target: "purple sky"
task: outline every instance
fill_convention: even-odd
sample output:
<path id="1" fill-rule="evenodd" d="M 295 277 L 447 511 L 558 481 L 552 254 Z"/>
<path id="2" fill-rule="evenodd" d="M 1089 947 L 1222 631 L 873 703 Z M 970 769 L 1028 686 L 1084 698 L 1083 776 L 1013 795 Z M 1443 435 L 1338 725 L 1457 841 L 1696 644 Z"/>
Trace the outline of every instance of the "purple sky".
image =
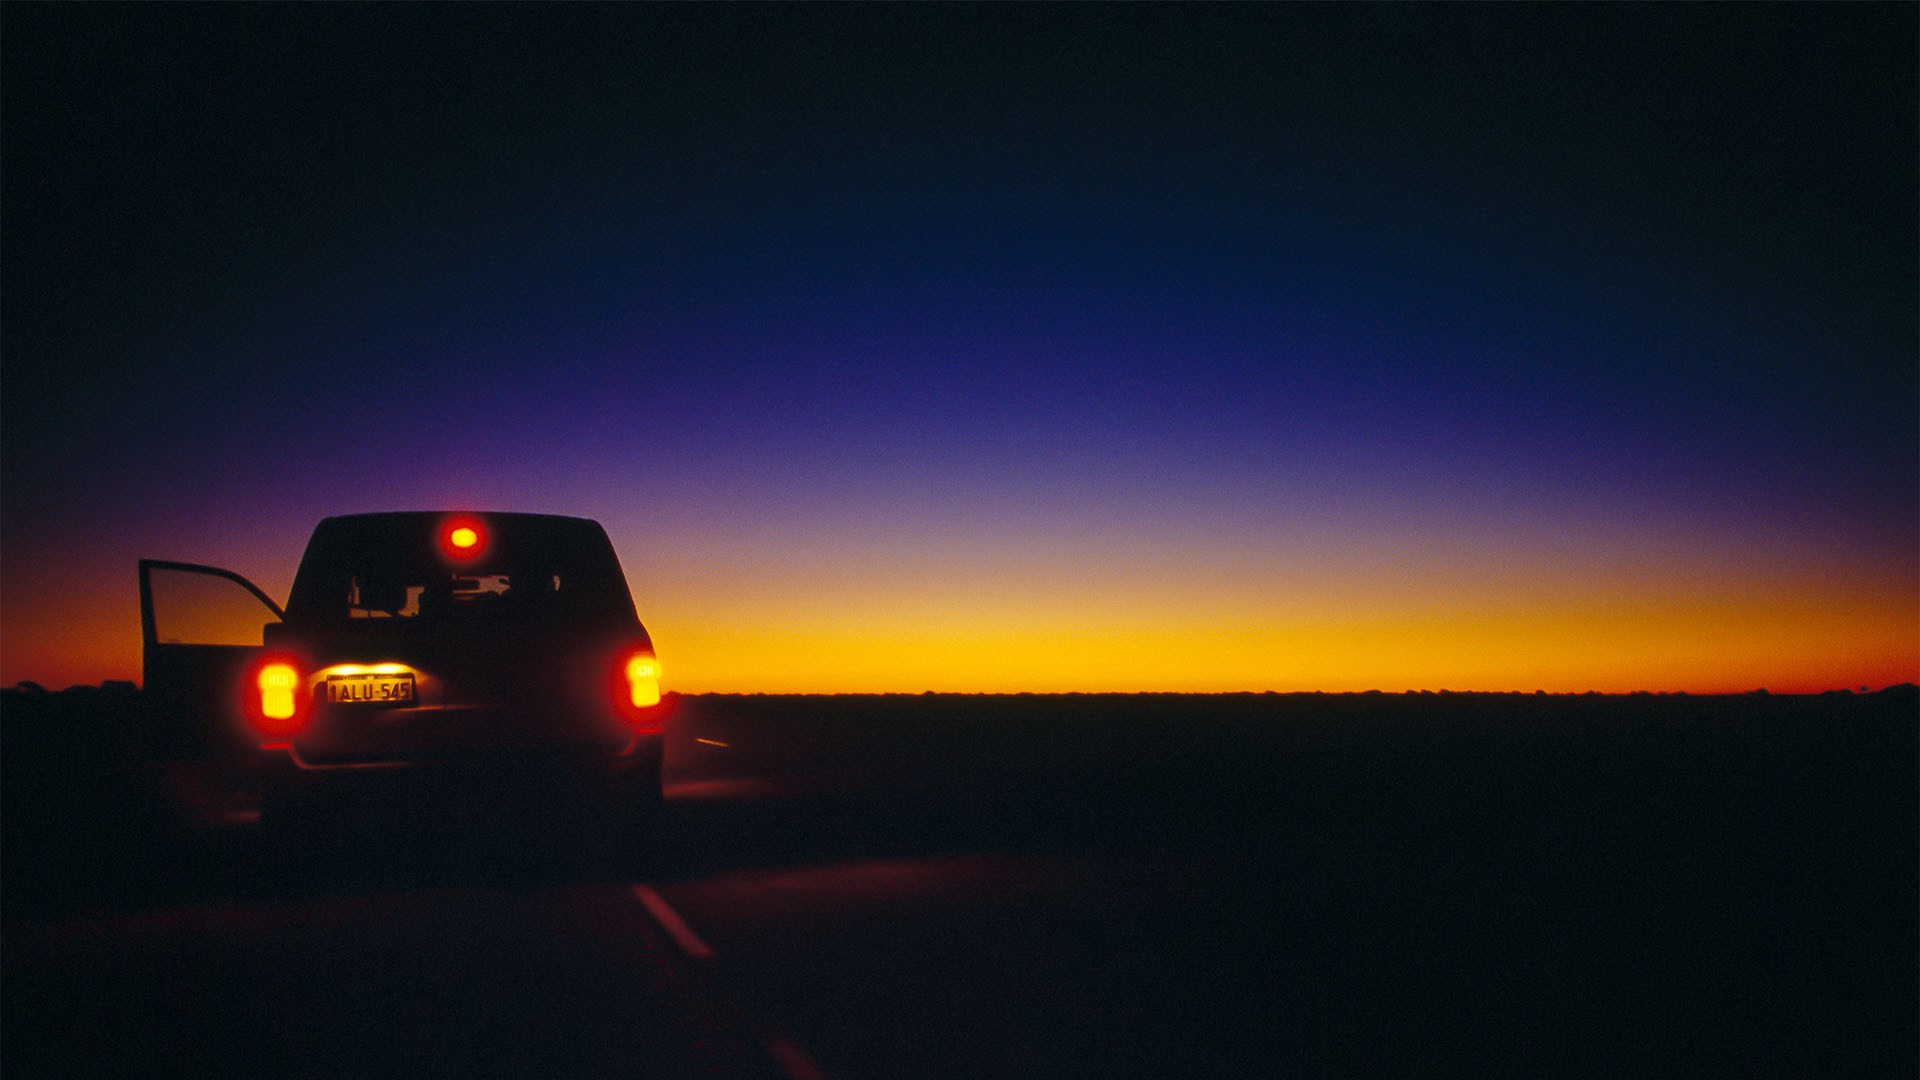
<path id="1" fill-rule="evenodd" d="M 282 597 L 311 524 L 333 512 L 453 506 L 569 512 L 605 521 L 681 689 L 1251 689 L 1454 684 L 1485 689 L 1842 685 L 1915 677 L 1920 493 L 1916 374 L 1916 10 L 1910 5 L 1641 6 L 98 6 L 10 4 L 4 9 L 4 367 L 0 369 L 1 683 L 134 677 L 133 560 L 144 555 L 227 564 Z M 1725 637 L 1685 667 L 1674 642 Z M 1169 650 L 1152 677 L 1139 675 L 1142 648 Z"/>

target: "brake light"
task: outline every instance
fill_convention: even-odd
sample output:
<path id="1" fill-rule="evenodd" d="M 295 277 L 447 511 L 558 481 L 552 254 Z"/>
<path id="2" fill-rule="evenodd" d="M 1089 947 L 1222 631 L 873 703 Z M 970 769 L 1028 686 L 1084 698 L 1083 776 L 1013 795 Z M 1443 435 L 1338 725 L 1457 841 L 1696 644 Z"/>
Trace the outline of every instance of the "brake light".
<path id="1" fill-rule="evenodd" d="M 625 676 L 630 704 L 638 709 L 658 704 L 660 700 L 659 675 L 660 671 L 657 659 L 650 654 L 636 653 L 627 660 L 625 667 Z"/>
<path id="2" fill-rule="evenodd" d="M 486 546 L 488 537 L 482 522 L 473 517 L 463 515 L 446 519 L 440 527 L 439 538 L 442 551 L 447 558 L 464 562 L 481 556 Z"/>
<path id="3" fill-rule="evenodd" d="M 264 718 L 272 720 L 289 720 L 295 715 L 294 692 L 298 684 L 298 675 L 291 665 L 280 663 L 272 663 L 262 668 L 257 680 L 258 687 L 261 695 L 261 711 Z"/>
<path id="4" fill-rule="evenodd" d="M 256 734 L 264 738 L 282 738 L 297 733 L 305 724 L 308 711 L 301 695 L 302 677 L 298 665 L 285 657 L 269 657 L 255 667 L 244 693 L 246 718 Z"/>

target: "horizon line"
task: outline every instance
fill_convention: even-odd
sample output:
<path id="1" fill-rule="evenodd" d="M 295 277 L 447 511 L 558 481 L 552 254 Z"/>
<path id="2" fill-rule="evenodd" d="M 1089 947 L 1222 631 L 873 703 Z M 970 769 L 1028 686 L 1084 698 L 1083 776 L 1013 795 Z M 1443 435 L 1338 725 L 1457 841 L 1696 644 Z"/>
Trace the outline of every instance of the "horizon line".
<path id="1" fill-rule="evenodd" d="M 974 691 L 944 690 L 828 691 L 733 690 L 663 691 L 662 698 L 730 697 L 860 698 L 885 697 L 1322 697 L 1403 696 L 1598 697 L 1731 697 L 1754 696 L 1806 697 L 1834 695 L 1868 696 L 1900 690 L 1920 690 L 1920 683 L 1905 681 L 1877 687 L 1834 687 L 1817 690 L 1774 690 L 1764 686 L 1743 690 L 1690 691 L 1682 689 L 1586 690 L 1505 690 L 1432 688 L 1341 690 L 1009 690 Z M 54 691 L 32 680 L 22 680 L 9 687 L 0 688 L 1 694 L 33 696 L 66 694 L 76 691 L 144 692 L 144 688 L 132 680 L 107 679 L 99 683 L 78 683 Z"/>

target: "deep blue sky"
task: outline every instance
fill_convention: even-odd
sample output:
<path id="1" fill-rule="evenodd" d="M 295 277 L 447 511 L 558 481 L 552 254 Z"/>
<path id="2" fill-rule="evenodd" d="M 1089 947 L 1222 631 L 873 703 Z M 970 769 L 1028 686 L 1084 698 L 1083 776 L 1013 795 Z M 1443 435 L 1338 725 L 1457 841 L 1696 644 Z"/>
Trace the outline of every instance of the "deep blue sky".
<path id="1" fill-rule="evenodd" d="M 1689 685 L 1764 681 L 1795 637 L 1836 641 L 1800 679 L 1834 685 L 1913 674 L 1920 437 L 1916 435 L 1916 10 L 1912 5 L 1282 6 L 98 6 L 11 4 L 4 9 L 4 344 L 0 492 L 6 681 L 128 676 L 132 560 L 142 555 L 221 561 L 283 594 L 306 530 L 329 512 L 451 505 L 574 512 L 608 522 L 667 660 L 699 689 L 815 688 L 801 673 L 868 649 L 865 681 L 817 688 L 978 688 L 939 659 L 1033 648 L 1086 689 L 1130 688 L 1126 621 L 1239 660 L 1178 689 L 1468 681 L 1481 688 L 1689 683 L 1648 660 L 1707 627 L 1746 624 Z M 1299 635 L 1363 620 L 1327 666 L 1295 660 Z M 1480 643 L 1422 667 L 1395 658 L 1439 639 Z M 90 628 L 83 647 L 42 648 L 74 623 L 75 596 Z"/>

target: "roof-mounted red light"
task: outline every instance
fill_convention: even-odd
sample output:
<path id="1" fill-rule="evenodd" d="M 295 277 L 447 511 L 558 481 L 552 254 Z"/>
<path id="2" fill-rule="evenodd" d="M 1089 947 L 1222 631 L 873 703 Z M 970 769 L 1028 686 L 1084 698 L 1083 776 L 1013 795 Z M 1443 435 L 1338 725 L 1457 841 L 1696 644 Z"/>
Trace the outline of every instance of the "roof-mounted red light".
<path id="1" fill-rule="evenodd" d="M 484 551 L 487 541 L 487 532 L 480 521 L 470 517 L 462 516 L 449 519 L 442 524 L 439 535 L 442 551 L 448 558 L 464 561 L 476 558 Z"/>

